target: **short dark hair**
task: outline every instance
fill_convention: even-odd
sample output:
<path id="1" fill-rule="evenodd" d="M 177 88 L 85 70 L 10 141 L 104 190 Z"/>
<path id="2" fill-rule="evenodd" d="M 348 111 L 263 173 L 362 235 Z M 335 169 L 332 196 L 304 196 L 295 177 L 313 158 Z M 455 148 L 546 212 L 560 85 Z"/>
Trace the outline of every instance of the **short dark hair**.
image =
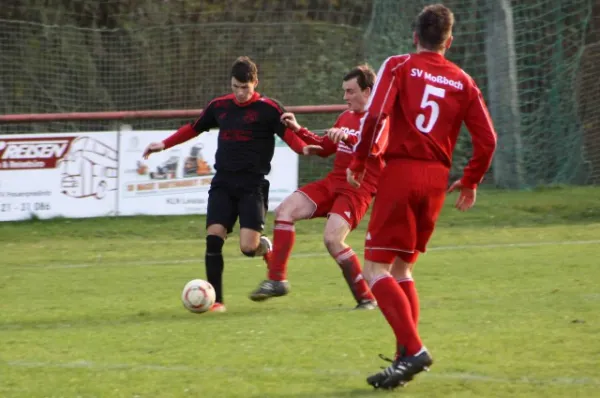
<path id="1" fill-rule="evenodd" d="M 233 77 L 240 82 L 243 83 L 253 82 L 258 80 L 258 73 L 256 64 L 247 56 L 241 56 L 233 63 L 231 71 L 231 77 Z"/>
<path id="2" fill-rule="evenodd" d="M 344 76 L 343 81 L 348 81 L 356 77 L 359 87 L 363 90 L 369 88 L 373 88 L 376 78 L 376 74 L 372 68 L 367 64 L 361 64 L 354 68 Z"/>
<path id="3" fill-rule="evenodd" d="M 437 51 L 443 49 L 445 41 L 451 36 L 454 23 L 454 15 L 450 9 L 441 4 L 433 4 L 425 7 L 417 17 L 414 24 L 416 33 L 419 40 L 419 44 L 425 49 Z"/>

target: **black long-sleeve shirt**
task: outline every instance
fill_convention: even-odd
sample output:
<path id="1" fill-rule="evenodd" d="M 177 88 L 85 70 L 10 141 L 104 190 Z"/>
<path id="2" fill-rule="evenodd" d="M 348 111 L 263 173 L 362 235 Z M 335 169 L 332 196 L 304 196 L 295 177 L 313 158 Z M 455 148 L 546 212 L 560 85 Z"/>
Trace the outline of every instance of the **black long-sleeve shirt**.
<path id="1" fill-rule="evenodd" d="M 217 172 L 243 172 L 255 174 L 266 175 L 270 172 L 275 145 L 275 134 L 280 137 L 297 153 L 302 153 L 302 147 L 306 145 L 303 141 L 281 123 L 280 117 L 286 110 L 275 100 L 263 96 L 255 92 L 252 98 L 244 103 L 239 103 L 233 94 L 226 95 L 212 100 L 193 124 L 185 126 L 163 141 L 166 148 L 182 143 L 205 131 L 219 127 L 218 143 L 214 167 Z"/>

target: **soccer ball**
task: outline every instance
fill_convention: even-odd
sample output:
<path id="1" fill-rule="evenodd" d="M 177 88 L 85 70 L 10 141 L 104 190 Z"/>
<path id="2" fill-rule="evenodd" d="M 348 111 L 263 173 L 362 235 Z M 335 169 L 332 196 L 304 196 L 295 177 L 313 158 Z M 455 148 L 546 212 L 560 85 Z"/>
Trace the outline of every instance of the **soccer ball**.
<path id="1" fill-rule="evenodd" d="M 200 279 L 195 279 L 188 282 L 183 289 L 181 297 L 184 307 L 190 311 L 196 313 L 202 313 L 208 311 L 215 302 L 215 291 L 212 285 L 207 281 Z"/>

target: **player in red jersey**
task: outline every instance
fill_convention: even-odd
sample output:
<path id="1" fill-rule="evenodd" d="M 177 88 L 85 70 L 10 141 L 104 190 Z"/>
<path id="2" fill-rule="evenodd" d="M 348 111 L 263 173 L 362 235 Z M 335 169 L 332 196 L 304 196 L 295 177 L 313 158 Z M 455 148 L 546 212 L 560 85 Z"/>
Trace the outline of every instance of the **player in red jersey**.
<path id="1" fill-rule="evenodd" d="M 465 169 L 461 179 L 452 184 L 448 192 L 460 191 L 456 206 L 462 212 L 474 205 L 477 187 L 490 165 L 496 146 L 496 134 L 481 93 L 473 79 L 444 56 L 452 41 L 453 13 L 441 4 L 426 6 L 416 19 L 414 38 L 416 53 L 389 57 L 382 65 L 364 118 L 357 150 L 348 171 L 348 181 L 355 186 L 360 185 L 367 158 L 379 124 L 387 117 L 389 125 L 389 143 L 384 158 L 386 165 L 381 175 L 366 237 L 364 274 L 383 314 L 395 333 L 396 341 L 396 358 L 388 368 L 367 378 L 367 382 L 377 388 L 391 389 L 404 384 L 433 363 L 431 356 L 422 343 L 417 331 L 418 299 L 411 272 L 419 252 L 424 252 L 445 199 L 453 151 L 462 123 L 467 125 L 473 144 L 473 154 Z"/>
<path id="2" fill-rule="evenodd" d="M 294 223 L 299 220 L 320 217 L 328 217 L 324 233 L 324 241 L 328 251 L 339 265 L 357 304 L 356 309 L 376 309 L 376 303 L 363 278 L 359 259 L 353 251 L 345 242 L 346 237 L 360 222 L 367 210 L 376 191 L 377 181 L 383 165 L 380 155 L 387 142 L 387 126 L 379 128 L 373 147 L 365 161 L 366 173 L 360 188 L 350 187 L 346 181 L 346 170 L 352 160 L 353 146 L 358 140 L 357 135 L 362 117 L 375 80 L 375 72 L 366 65 L 360 65 L 348 73 L 343 79 L 344 100 L 348 103 L 348 109 L 339 116 L 333 128 L 323 137 L 317 135 L 300 126 L 292 113 L 282 114 L 282 119 L 292 131 L 296 131 L 300 138 L 309 145 L 323 147 L 315 154 L 325 157 L 336 154 L 333 169 L 324 179 L 309 184 L 301 188 L 288 197 L 275 211 L 275 219 L 273 249 L 268 260 L 268 279 L 264 281 L 249 295 L 253 301 L 260 301 L 287 294 L 289 290 L 286 273 L 288 260 L 295 240 Z"/>

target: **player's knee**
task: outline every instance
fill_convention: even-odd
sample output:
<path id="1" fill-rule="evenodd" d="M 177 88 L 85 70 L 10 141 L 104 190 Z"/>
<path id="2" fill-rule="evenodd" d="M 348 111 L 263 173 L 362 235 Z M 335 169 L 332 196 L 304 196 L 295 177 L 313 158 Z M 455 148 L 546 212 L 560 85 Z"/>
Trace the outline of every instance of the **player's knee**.
<path id="1" fill-rule="evenodd" d="M 363 270 L 362 273 L 364 278 L 369 284 L 372 283 L 377 276 L 376 267 L 375 268 L 373 264 L 368 261 L 366 261 L 363 266 Z"/>
<path id="2" fill-rule="evenodd" d="M 246 243 L 241 243 L 240 245 L 240 249 L 243 255 L 249 257 L 254 257 L 256 254 L 259 245 L 255 245 Z"/>
<path id="3" fill-rule="evenodd" d="M 396 279 L 402 279 L 411 278 L 412 274 L 410 264 L 405 263 L 399 264 L 395 263 L 393 267 L 391 272 L 392 276 Z"/>
<path id="4" fill-rule="evenodd" d="M 275 210 L 275 215 L 277 220 L 293 222 L 311 217 L 315 210 L 315 204 L 308 199 L 302 194 L 298 192 L 295 192 L 281 203 Z"/>
<path id="5" fill-rule="evenodd" d="M 280 219 L 279 218 L 283 213 L 284 215 L 284 209 L 282 207 L 282 203 L 275 208 L 274 213 L 276 219 Z"/>
<path id="6" fill-rule="evenodd" d="M 376 263 L 367 260 L 364 264 L 362 274 L 366 281 L 370 284 L 379 277 L 390 274 L 390 265 L 380 263 Z"/>
<path id="7" fill-rule="evenodd" d="M 412 270 L 414 266 L 414 262 L 416 261 L 417 253 L 401 253 L 396 259 L 391 270 L 391 274 L 397 279 L 412 278 Z"/>
<path id="8" fill-rule="evenodd" d="M 227 231 L 226 227 L 220 224 L 212 224 L 208 226 L 206 231 L 207 235 L 208 236 L 212 235 L 217 236 L 224 240 L 227 236 Z"/>
<path id="9" fill-rule="evenodd" d="M 206 253 L 210 255 L 217 255 L 222 253 L 222 249 L 224 244 L 224 239 L 221 237 L 217 235 L 207 235 L 206 238 Z"/>
<path id="10" fill-rule="evenodd" d="M 295 221 L 293 217 L 294 215 L 294 206 L 288 203 L 284 202 L 283 202 L 274 210 L 276 220 L 289 221 Z"/>
<path id="11" fill-rule="evenodd" d="M 381 250 L 365 249 L 365 260 L 363 268 L 363 275 L 366 280 L 370 284 L 379 277 L 391 274 L 392 267 L 397 256 L 397 252 L 388 250 Z"/>
<path id="12" fill-rule="evenodd" d="M 326 232 L 323 237 L 325 246 L 330 254 L 334 255 L 338 253 L 344 249 L 343 241 L 336 233 Z"/>
<path id="13" fill-rule="evenodd" d="M 256 253 L 257 250 L 255 248 L 254 250 L 242 249 L 241 251 L 244 256 L 249 257 L 255 257 Z"/>

